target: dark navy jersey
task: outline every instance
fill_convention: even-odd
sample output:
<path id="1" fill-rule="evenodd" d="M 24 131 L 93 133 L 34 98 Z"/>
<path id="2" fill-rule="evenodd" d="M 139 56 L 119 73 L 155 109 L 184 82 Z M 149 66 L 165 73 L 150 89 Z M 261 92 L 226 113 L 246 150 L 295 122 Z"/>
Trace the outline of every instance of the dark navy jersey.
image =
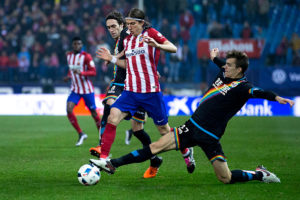
<path id="1" fill-rule="evenodd" d="M 232 79 L 224 77 L 224 70 L 222 67 L 225 63 L 225 62 L 215 57 L 214 62 L 220 67 L 220 71 L 216 78 L 210 87 L 205 93 L 202 98 L 198 107 L 194 113 L 191 117 L 191 121 L 199 128 L 205 130 L 208 134 L 212 134 L 216 139 L 220 139 L 224 133 L 226 126 L 228 122 L 242 107 L 246 103 L 249 98 L 261 98 L 270 100 L 275 101 L 276 94 L 272 92 L 262 90 L 262 89 L 253 87 L 252 84 L 247 81 L 246 76 L 239 79 Z"/>
<path id="2" fill-rule="evenodd" d="M 116 66 L 118 65 L 114 65 L 114 77 L 112 81 L 112 85 L 114 83 L 124 84 L 124 82 L 126 78 L 126 69 L 125 69 L 121 67 Z M 117 54 L 122 52 L 124 48 L 123 41 L 126 36 L 130 34 L 126 31 L 129 29 L 125 28 L 121 31 L 119 39 L 117 40 L 115 45 L 114 54 L 117 55 Z M 124 55 L 121 59 L 125 59 Z"/>

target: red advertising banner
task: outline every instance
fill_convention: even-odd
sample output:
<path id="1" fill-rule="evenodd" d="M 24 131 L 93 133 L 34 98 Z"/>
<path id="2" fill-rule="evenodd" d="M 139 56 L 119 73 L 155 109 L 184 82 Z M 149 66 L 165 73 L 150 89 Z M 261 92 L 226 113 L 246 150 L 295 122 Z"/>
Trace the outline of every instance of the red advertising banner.
<path id="1" fill-rule="evenodd" d="M 220 52 L 220 57 L 225 57 L 226 52 L 233 50 L 236 50 L 244 52 L 248 55 L 249 58 L 259 58 L 261 54 L 264 47 L 264 40 L 248 39 L 247 40 L 243 39 L 212 39 L 208 40 L 198 40 L 197 47 L 197 56 L 199 59 L 205 57 L 203 56 L 209 57 L 209 53 L 211 49 L 216 48 L 218 48 Z"/>

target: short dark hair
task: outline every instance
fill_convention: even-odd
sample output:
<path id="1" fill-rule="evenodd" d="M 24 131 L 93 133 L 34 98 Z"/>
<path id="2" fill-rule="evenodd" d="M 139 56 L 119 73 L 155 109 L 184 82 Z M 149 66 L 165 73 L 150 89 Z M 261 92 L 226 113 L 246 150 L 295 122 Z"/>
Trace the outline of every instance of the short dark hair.
<path id="1" fill-rule="evenodd" d="M 116 11 L 113 11 L 109 13 L 106 17 L 105 21 L 110 20 L 108 19 L 113 19 L 117 21 L 119 25 L 123 24 L 124 26 L 125 22 L 124 18 L 120 12 Z"/>
<path id="2" fill-rule="evenodd" d="M 249 63 L 249 59 L 246 53 L 240 51 L 232 50 L 233 51 L 229 51 L 226 56 L 226 59 L 231 58 L 235 58 L 236 60 L 236 67 L 241 67 L 242 69 L 242 73 L 245 73 L 246 69 L 247 70 Z"/>
<path id="3" fill-rule="evenodd" d="M 75 36 L 74 38 L 73 36 L 72 42 L 76 41 L 80 41 L 78 40 L 82 41 L 80 37 L 79 36 Z"/>

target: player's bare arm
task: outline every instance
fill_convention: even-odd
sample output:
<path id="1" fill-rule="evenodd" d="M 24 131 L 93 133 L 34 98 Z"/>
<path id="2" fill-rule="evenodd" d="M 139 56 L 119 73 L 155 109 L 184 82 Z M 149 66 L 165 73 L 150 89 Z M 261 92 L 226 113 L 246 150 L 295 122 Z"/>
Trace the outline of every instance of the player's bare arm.
<path id="1" fill-rule="evenodd" d="M 120 59 L 115 56 L 112 56 L 109 50 L 105 48 L 101 48 L 97 50 L 96 53 L 97 54 L 96 57 L 105 61 L 108 61 L 113 63 L 123 68 L 126 68 L 126 61 L 124 59 Z"/>
<path id="2" fill-rule="evenodd" d="M 277 96 L 276 95 L 275 100 L 281 104 L 287 104 L 287 102 L 290 106 L 291 108 L 294 104 L 294 101 L 293 101 L 289 99 L 284 98 L 279 96 Z"/>
<path id="3" fill-rule="evenodd" d="M 157 43 L 154 39 L 148 36 L 144 36 L 143 38 L 143 42 L 145 42 L 149 44 L 149 45 L 160 49 L 170 53 L 175 53 L 177 52 L 177 48 L 174 44 L 169 41 L 166 41 L 162 44 Z"/>

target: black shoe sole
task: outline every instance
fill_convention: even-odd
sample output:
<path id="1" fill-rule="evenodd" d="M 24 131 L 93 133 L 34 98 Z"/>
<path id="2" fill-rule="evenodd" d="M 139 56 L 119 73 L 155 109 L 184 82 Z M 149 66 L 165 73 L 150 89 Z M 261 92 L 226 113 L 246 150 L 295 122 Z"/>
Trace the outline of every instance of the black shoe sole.
<path id="1" fill-rule="evenodd" d="M 90 154 L 98 158 L 100 157 L 100 154 L 96 151 L 92 150 L 91 149 Z"/>

